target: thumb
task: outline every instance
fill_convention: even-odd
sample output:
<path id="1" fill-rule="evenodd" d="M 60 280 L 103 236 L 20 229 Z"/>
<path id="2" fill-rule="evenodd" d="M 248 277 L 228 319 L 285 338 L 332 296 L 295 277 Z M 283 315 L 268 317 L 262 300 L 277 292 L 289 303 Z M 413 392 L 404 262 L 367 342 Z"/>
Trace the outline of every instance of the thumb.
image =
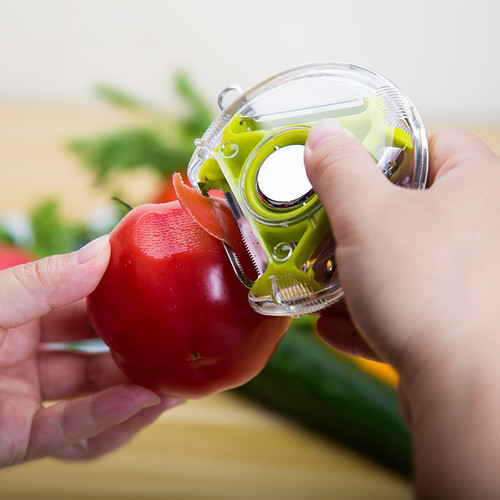
<path id="1" fill-rule="evenodd" d="M 95 289 L 106 269 L 110 254 L 109 237 L 106 235 L 94 240 L 76 252 L 67 254 L 50 256 L 39 260 L 0 271 L 0 332 L 5 329 L 23 325 L 44 315 L 52 309 L 72 303 L 87 296 Z"/>
<path id="2" fill-rule="evenodd" d="M 374 205 L 391 185 L 380 170 L 376 166 L 374 159 L 366 148 L 352 134 L 347 131 L 335 120 L 320 120 L 310 130 L 306 144 L 304 160 L 308 177 L 315 191 L 324 205 L 338 239 L 337 229 L 348 225 L 363 214 L 368 215 L 373 212 Z"/>

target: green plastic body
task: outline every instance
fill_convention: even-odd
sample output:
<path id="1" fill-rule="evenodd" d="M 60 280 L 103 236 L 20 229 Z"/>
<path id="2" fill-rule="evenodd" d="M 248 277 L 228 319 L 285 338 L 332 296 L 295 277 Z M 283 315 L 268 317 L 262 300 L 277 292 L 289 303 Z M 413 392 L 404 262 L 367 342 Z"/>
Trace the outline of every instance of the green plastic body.
<path id="1" fill-rule="evenodd" d="M 333 248 L 331 258 L 324 259 L 331 272 L 322 271 L 320 278 L 314 264 L 322 250 L 331 241 L 331 231 L 325 210 L 315 193 L 298 206 L 286 209 L 271 207 L 262 201 L 256 189 L 256 176 L 264 160 L 277 149 L 294 144 L 304 145 L 314 119 L 290 125 L 272 126 L 272 122 L 262 123 L 253 118 L 235 115 L 225 128 L 220 145 L 204 163 L 199 174 L 199 187 L 205 193 L 215 188 L 231 193 L 238 203 L 267 260 L 267 267 L 251 288 L 250 297 L 256 300 L 260 297 L 270 298 L 279 306 L 283 297 L 308 296 L 326 290 L 335 270 Z M 377 162 L 387 147 L 398 147 L 406 153 L 412 150 L 411 137 L 403 130 L 387 125 L 384 112 L 376 97 L 364 99 L 364 104 L 352 109 L 344 110 L 345 114 L 335 117 L 343 126 L 360 140 Z M 397 182 L 398 176 L 406 173 L 401 168 L 390 181 Z"/>

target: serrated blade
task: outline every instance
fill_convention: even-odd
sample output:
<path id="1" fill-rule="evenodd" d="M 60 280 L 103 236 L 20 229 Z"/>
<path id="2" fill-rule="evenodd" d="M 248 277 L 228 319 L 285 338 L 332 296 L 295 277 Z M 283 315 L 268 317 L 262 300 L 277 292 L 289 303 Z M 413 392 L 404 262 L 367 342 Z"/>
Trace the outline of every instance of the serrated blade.
<path id="1" fill-rule="evenodd" d="M 263 274 L 267 267 L 267 260 L 258 241 L 257 240 L 247 220 L 241 211 L 231 192 L 223 192 L 228 205 L 238 224 L 242 236 L 242 240 L 252 263 L 256 271 L 259 276 Z M 238 266 L 238 270 L 235 269 L 236 273 L 242 282 L 240 275 L 245 276 L 245 279 L 253 283 L 253 281 L 247 279 L 241 266 Z"/>
<path id="2" fill-rule="evenodd" d="M 255 261 L 243 236 L 240 223 L 235 216 L 236 204 L 231 200 L 233 206 L 230 208 L 230 202 L 217 196 L 205 196 L 198 190 L 185 185 L 180 175 L 176 173 L 172 177 L 173 184 L 179 203 L 186 212 L 202 229 L 222 243 L 228 256 L 237 277 L 244 286 L 251 288 L 254 282 L 249 275 L 257 279 L 258 273 Z"/>

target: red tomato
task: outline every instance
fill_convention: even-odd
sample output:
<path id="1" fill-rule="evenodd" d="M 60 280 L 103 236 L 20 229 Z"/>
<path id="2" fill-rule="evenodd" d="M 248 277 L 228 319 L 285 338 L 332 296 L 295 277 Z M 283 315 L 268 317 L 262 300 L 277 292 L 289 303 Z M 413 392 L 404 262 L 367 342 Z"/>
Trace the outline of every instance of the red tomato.
<path id="1" fill-rule="evenodd" d="M 33 256 L 27 252 L 19 248 L 4 244 L 0 244 L 0 270 L 6 269 L 17 265 L 24 264 L 33 260 Z"/>
<path id="2" fill-rule="evenodd" d="M 237 279 L 221 242 L 204 231 L 176 202 L 142 205 L 129 212 L 110 234 L 111 256 L 109 266 L 96 290 L 88 298 L 88 308 L 91 320 L 99 335 L 108 346 L 119 368 L 133 381 L 157 392 L 184 398 L 198 398 L 243 384 L 260 372 L 267 363 L 289 326 L 290 318 L 263 316 L 252 310 L 248 303 L 248 291 Z"/>

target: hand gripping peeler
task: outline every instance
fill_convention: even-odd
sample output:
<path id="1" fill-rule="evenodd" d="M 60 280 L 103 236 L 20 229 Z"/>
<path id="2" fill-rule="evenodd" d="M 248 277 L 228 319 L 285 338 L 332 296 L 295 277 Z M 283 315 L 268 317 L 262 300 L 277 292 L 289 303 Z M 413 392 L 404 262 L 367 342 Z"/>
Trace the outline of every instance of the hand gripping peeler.
<path id="1" fill-rule="evenodd" d="M 188 166 L 189 181 L 206 195 L 213 189 L 221 189 L 239 226 L 246 247 L 255 267 L 257 278 L 253 281 L 247 277 L 236 255 L 226 248 L 240 281 L 249 288 L 249 300 L 252 307 L 261 314 L 296 316 L 312 313 L 328 306 L 343 296 L 335 258 L 335 242 L 325 210 L 308 180 L 303 160 L 304 148 L 309 129 L 317 121 L 326 118 L 336 119 L 362 142 L 374 158 L 374 168 L 378 167 L 392 183 L 404 188 L 421 189 L 425 187 L 428 167 L 428 145 L 422 120 L 407 96 L 386 78 L 368 69 L 351 64 L 324 62 L 297 67 L 281 73 L 244 92 L 235 85 L 222 90 L 218 101 L 221 111 L 201 138 L 195 141 L 196 148 Z"/>

